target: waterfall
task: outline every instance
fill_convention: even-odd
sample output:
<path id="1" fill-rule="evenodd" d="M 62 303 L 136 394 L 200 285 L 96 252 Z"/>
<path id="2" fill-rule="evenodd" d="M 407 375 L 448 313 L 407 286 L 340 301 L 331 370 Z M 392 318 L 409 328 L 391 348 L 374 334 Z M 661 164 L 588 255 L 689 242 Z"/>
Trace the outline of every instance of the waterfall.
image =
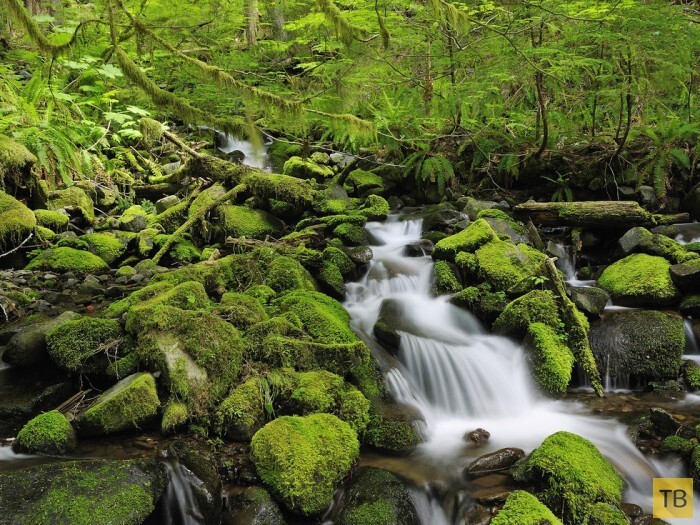
<path id="1" fill-rule="evenodd" d="M 406 244 L 420 239 L 422 225 L 420 220 L 403 222 L 392 216 L 386 223 L 368 223 L 367 228 L 376 243 L 372 248 L 374 256 L 364 277 L 357 282 L 349 284 L 346 307 L 351 315 L 353 328 L 365 338 L 372 339 L 372 329 L 377 320 L 382 301 L 388 299 L 400 302 L 403 313 L 399 361 L 386 375 L 387 385 L 397 401 L 415 406 L 423 415 L 425 422 L 425 441 L 410 458 L 417 463 L 434 465 L 446 480 L 459 478 L 462 468 L 476 456 L 504 447 L 519 447 L 531 452 L 551 433 L 566 430 L 591 439 L 627 480 L 626 500 L 639 504 L 647 511 L 651 511 L 652 478 L 670 473 L 679 474 L 678 466 L 646 459 L 626 435 L 626 427 L 614 419 L 589 416 L 581 404 L 571 401 L 552 401 L 541 396 L 531 378 L 524 350 L 512 340 L 487 333 L 473 315 L 452 305 L 443 297 L 430 297 L 432 261 L 430 257 L 409 257 L 404 254 Z M 482 427 L 492 434 L 486 446 L 469 450 L 463 440 L 464 433 Z M 421 520 L 423 524 L 448 522 L 430 498 L 422 500 Z"/>
<path id="2" fill-rule="evenodd" d="M 216 132 L 216 144 L 218 149 L 225 154 L 230 154 L 237 151 L 241 152 L 243 155 L 242 163 L 249 166 L 260 169 L 270 173 L 272 172 L 272 167 L 267 153 L 269 144 L 265 144 L 257 145 L 250 141 L 241 139 L 221 132 Z"/>
<path id="3" fill-rule="evenodd" d="M 199 496 L 203 482 L 198 478 L 187 468 L 176 460 L 168 457 L 164 462 L 168 471 L 168 485 L 159 503 L 158 513 L 160 522 L 172 525 L 206 525 L 205 516 L 206 512 L 201 508 L 202 500 Z"/>

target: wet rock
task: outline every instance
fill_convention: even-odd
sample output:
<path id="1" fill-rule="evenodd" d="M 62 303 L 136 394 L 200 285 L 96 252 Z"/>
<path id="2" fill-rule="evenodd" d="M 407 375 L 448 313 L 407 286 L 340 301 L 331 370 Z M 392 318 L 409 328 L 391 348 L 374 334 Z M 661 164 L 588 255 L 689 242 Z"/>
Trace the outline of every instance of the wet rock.
<path id="1" fill-rule="evenodd" d="M 33 466 L 8 473 L 0 474 L 0 515 L 5 523 L 62 523 L 74 525 L 89 525 L 99 523 L 134 525 L 142 524 L 153 511 L 167 484 L 167 476 L 164 465 L 154 460 L 137 459 L 125 461 L 98 460 L 55 462 Z"/>
<path id="2" fill-rule="evenodd" d="M 231 443 L 223 447 L 219 452 L 218 457 L 220 458 L 218 470 L 223 481 L 227 483 L 241 485 L 256 485 L 261 483 L 261 482 L 250 456 L 249 444 L 245 443 Z"/>
<path id="3" fill-rule="evenodd" d="M 421 239 L 417 241 L 413 241 L 406 246 L 405 251 L 407 256 L 412 257 L 421 257 L 426 255 L 430 255 L 433 251 L 434 247 L 433 243 L 427 239 Z"/>
<path id="4" fill-rule="evenodd" d="M 387 471 L 371 467 L 359 467 L 354 472 L 345 489 L 342 507 L 335 522 L 339 525 L 355 525 L 371 523 L 374 518 L 381 514 L 383 523 L 389 523 L 397 525 L 420 525 L 420 520 L 411 499 L 409 490 L 403 482 L 395 475 Z"/>
<path id="5" fill-rule="evenodd" d="M 104 290 L 103 286 L 98 278 L 92 275 L 88 275 L 79 286 L 78 290 L 80 294 L 88 295 L 92 296 L 101 294 Z"/>
<path id="6" fill-rule="evenodd" d="M 621 503 L 620 508 L 627 516 L 631 518 L 635 518 L 643 515 L 643 509 L 639 505 L 628 503 Z"/>
<path id="7" fill-rule="evenodd" d="M 477 428 L 476 430 L 470 431 L 465 434 L 463 440 L 469 443 L 473 443 L 476 447 L 481 446 L 487 442 L 490 437 L 490 433 L 486 430 L 481 428 Z"/>
<path id="8" fill-rule="evenodd" d="M 633 253 L 643 253 L 663 257 L 674 263 L 680 263 L 699 258 L 696 253 L 687 252 L 685 248 L 676 241 L 666 236 L 651 232 L 645 228 L 641 227 L 635 227 L 626 232 L 618 241 L 617 256 L 621 257 L 629 255 Z"/>
<path id="9" fill-rule="evenodd" d="M 620 310 L 607 313 L 599 320 L 592 323 L 589 335 L 590 345 L 600 370 L 608 370 L 611 376 L 629 374 L 654 379 L 674 379 L 678 377 L 682 356 L 685 346 L 685 337 L 682 317 L 676 314 L 652 310 Z"/>
<path id="10" fill-rule="evenodd" d="M 423 219 L 422 228 L 424 232 L 437 230 L 442 231 L 452 226 L 457 222 L 462 219 L 462 215 L 451 203 L 442 203 L 427 206 L 417 209 L 405 210 L 406 213 L 404 217 L 405 220 L 412 220 Z"/>
<path id="11" fill-rule="evenodd" d="M 371 261 L 373 257 L 373 253 L 370 247 L 365 245 L 366 246 L 360 246 L 349 248 L 345 248 L 344 251 L 352 261 L 357 265 L 363 265 L 367 264 Z"/>
<path id="12" fill-rule="evenodd" d="M 660 408 L 652 408 L 650 411 L 650 419 L 658 436 L 664 438 L 670 435 L 675 435 L 677 431 L 681 428 L 681 423 L 674 417 L 665 410 Z"/>
<path id="13" fill-rule="evenodd" d="M 595 287 L 572 287 L 569 292 L 572 302 L 583 312 L 592 316 L 599 316 L 603 311 L 608 302 L 609 298 L 608 294 L 602 289 Z"/>
<path id="14" fill-rule="evenodd" d="M 700 259 L 695 259 L 683 263 L 672 265 L 670 268 L 671 277 L 676 286 L 682 291 L 687 292 L 694 292 L 700 290 Z"/>
<path id="15" fill-rule="evenodd" d="M 658 203 L 658 199 L 655 191 L 653 187 L 645 185 L 637 187 L 637 194 L 639 198 L 641 204 L 645 207 L 655 207 Z"/>
<path id="16" fill-rule="evenodd" d="M 158 214 L 162 213 L 167 210 L 180 203 L 180 199 L 175 195 L 169 195 L 156 201 L 155 206 L 156 213 Z"/>
<path id="17" fill-rule="evenodd" d="M 471 220 L 475 220 L 480 212 L 485 210 L 492 209 L 500 210 L 506 212 L 510 210 L 510 206 L 504 201 L 499 202 L 483 200 L 478 200 L 471 197 L 462 197 L 456 202 L 457 209 L 467 214 Z"/>
<path id="18" fill-rule="evenodd" d="M 395 353 L 399 350 L 401 338 L 399 331 L 411 330 L 411 326 L 405 317 L 403 304 L 399 300 L 387 298 L 383 300 L 380 309 L 378 319 L 373 328 L 373 332 L 378 341 L 389 351 Z"/>
<path id="19" fill-rule="evenodd" d="M 78 314 L 71 312 L 65 312 L 60 315 L 47 321 L 26 326 L 17 333 L 8 341 L 6 351 L 3 353 L 2 360 L 14 366 L 32 366 L 45 362 L 48 357 L 46 349 L 46 334 L 53 329 L 64 322 L 78 317 Z"/>
<path id="20" fill-rule="evenodd" d="M 223 519 L 223 525 L 284 525 L 286 521 L 278 505 L 264 488 L 252 486 L 242 489 L 229 496 L 228 503 L 229 510 L 225 515 Z"/>
<path id="21" fill-rule="evenodd" d="M 509 469 L 517 461 L 525 457 L 524 450 L 517 448 L 505 448 L 494 452 L 481 456 L 467 466 L 464 472 L 465 476 L 470 477 L 477 477 L 499 471 Z"/>

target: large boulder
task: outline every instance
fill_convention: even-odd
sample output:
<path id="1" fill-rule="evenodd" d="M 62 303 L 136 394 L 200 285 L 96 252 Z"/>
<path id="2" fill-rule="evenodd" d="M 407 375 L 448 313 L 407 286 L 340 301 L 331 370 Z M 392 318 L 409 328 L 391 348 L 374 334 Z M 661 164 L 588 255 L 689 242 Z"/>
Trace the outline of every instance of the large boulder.
<path id="1" fill-rule="evenodd" d="M 77 525 L 109 524 L 114 525 L 141 525 L 155 509 L 156 503 L 160 498 L 168 481 L 164 465 L 153 460 L 136 459 L 125 461 L 95 460 L 59 462 L 48 463 L 0 474 L 0 515 L 4 523 L 29 523 L 36 525 L 70 524 Z"/>
<path id="2" fill-rule="evenodd" d="M 62 272 L 72 272 L 82 274 L 88 274 L 103 273 L 108 271 L 109 267 L 104 260 L 91 252 L 68 247 L 58 247 L 45 250 L 35 257 L 26 267 L 27 270 L 55 271 Z"/>
<path id="3" fill-rule="evenodd" d="M 13 450 L 33 454 L 64 455 L 76 448 L 77 444 L 76 433 L 68 419 L 59 411 L 55 410 L 38 415 L 31 420 L 21 429 L 13 443 Z"/>
<path id="4" fill-rule="evenodd" d="M 76 424 L 80 433 L 86 435 L 107 434 L 140 428 L 154 418 L 160 408 L 160 402 L 156 389 L 155 378 L 149 373 L 137 373 L 123 379 L 102 394 L 83 412 L 76 418 Z"/>
<path id="5" fill-rule="evenodd" d="M 516 466 L 515 477 L 517 481 L 527 481 L 534 484 L 539 498 L 551 509 L 564 514 L 566 523 L 585 523 L 593 505 L 600 502 L 616 505 L 620 505 L 624 484 L 622 478 L 602 455 L 593 443 L 584 438 L 572 433 L 561 431 L 550 436 L 522 462 Z"/>
<path id="6" fill-rule="evenodd" d="M 606 314 L 599 320 L 592 323 L 589 337 L 591 349 L 595 356 L 600 370 L 607 370 L 613 376 L 628 374 L 653 379 L 675 379 L 678 375 L 685 346 L 685 338 L 682 317 L 676 314 L 652 310 L 617 310 Z"/>
<path id="7" fill-rule="evenodd" d="M 0 252 L 8 251 L 17 246 L 29 236 L 32 232 L 37 223 L 34 215 L 29 208 L 13 197 L 4 192 L 0 192 Z"/>
<path id="8" fill-rule="evenodd" d="M 56 317 L 43 322 L 29 324 L 23 327 L 9 340 L 5 351 L 2 355 L 3 361 L 14 366 L 31 366 L 40 364 L 48 358 L 46 342 L 46 335 L 52 330 L 63 323 L 76 318 L 78 314 L 71 312 L 65 312 Z"/>
<path id="9" fill-rule="evenodd" d="M 118 321 L 111 319 L 84 317 L 79 317 L 61 323 L 46 334 L 46 339 L 48 354 L 55 363 L 64 370 L 71 372 L 100 372 L 105 370 L 109 363 L 108 356 L 110 350 L 114 351 L 118 347 L 119 341 L 123 334 L 122 328 Z"/>
<path id="10" fill-rule="evenodd" d="M 614 302 L 619 305 L 636 307 L 651 306 L 662 306 L 676 303 L 680 298 L 680 294 L 671 277 L 670 270 L 671 265 L 667 260 L 661 257 L 644 254 L 632 254 L 614 263 L 605 269 L 599 280 L 599 286 L 609 293 Z"/>
<path id="11" fill-rule="evenodd" d="M 228 500 L 227 505 L 230 510 L 226 514 L 223 521 L 224 525 L 284 525 L 287 523 L 278 505 L 264 488 L 252 486 L 253 487 L 247 487 L 228 496 Z"/>
<path id="12" fill-rule="evenodd" d="M 387 471 L 372 467 L 359 467 L 354 472 L 344 491 L 342 505 L 335 522 L 339 525 L 365 525 L 375 523 L 395 525 L 419 525 L 420 521 L 410 496 L 410 492 L 406 485 L 395 475 Z"/>
<path id="13" fill-rule="evenodd" d="M 680 263 L 700 258 L 696 253 L 687 251 L 680 243 L 664 235 L 653 233 L 642 227 L 634 227 L 627 232 L 618 240 L 618 252 L 620 256 L 626 256 L 635 253 L 645 253 L 663 257 L 673 263 Z"/>
<path id="14" fill-rule="evenodd" d="M 496 209 L 490 209 L 479 212 L 478 219 L 484 219 L 500 237 L 504 236 L 508 236 L 513 243 L 523 243 L 530 244 L 530 241 L 527 230 L 524 226 L 513 219 L 504 212 Z"/>
<path id="15" fill-rule="evenodd" d="M 671 277 L 676 286 L 683 292 L 695 292 L 700 291 L 700 259 L 694 259 L 686 262 L 672 265 L 670 268 Z"/>
<path id="16" fill-rule="evenodd" d="M 283 416 L 269 423 L 255 434 L 251 443 L 252 458 L 260 477 L 273 494 L 287 509 L 305 516 L 318 515 L 330 505 L 337 486 L 353 465 L 359 454 L 359 442 L 350 425 L 329 414 L 316 414 L 306 417 Z"/>

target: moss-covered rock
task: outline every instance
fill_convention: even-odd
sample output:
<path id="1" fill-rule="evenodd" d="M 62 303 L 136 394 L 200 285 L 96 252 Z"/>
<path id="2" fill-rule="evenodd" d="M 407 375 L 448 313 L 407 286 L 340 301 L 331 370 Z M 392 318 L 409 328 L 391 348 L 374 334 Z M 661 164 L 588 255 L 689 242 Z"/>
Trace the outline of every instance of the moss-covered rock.
<path id="1" fill-rule="evenodd" d="M 685 247 L 676 241 L 664 235 L 653 233 L 642 227 L 634 227 L 627 232 L 618 240 L 618 251 L 625 256 L 634 253 L 644 253 L 663 257 L 675 264 L 698 259 L 698 254 L 690 251 L 687 251 Z"/>
<path id="2" fill-rule="evenodd" d="M 550 508 L 563 513 L 569 523 L 583 523 L 590 513 L 593 505 L 600 502 L 615 505 L 620 505 L 624 483 L 619 475 L 591 442 L 575 434 L 561 431 L 554 434 L 545 439 L 541 446 L 534 450 L 516 471 L 516 479 L 525 479 L 535 483 L 541 500 Z"/>
<path id="3" fill-rule="evenodd" d="M 548 291 L 534 290 L 508 303 L 503 312 L 496 320 L 493 325 L 494 331 L 500 334 L 522 336 L 527 332 L 529 326 L 533 323 L 542 323 L 554 328 L 559 328 L 560 321 L 557 304 L 552 293 Z"/>
<path id="4" fill-rule="evenodd" d="M 280 232 L 284 229 L 284 224 L 278 219 L 265 211 L 244 206 L 226 204 L 218 207 L 219 220 L 216 223 L 216 227 L 221 230 L 223 236 L 242 237 L 259 239 L 263 239 L 265 236 Z"/>
<path id="5" fill-rule="evenodd" d="M 37 224 L 36 218 L 30 209 L 13 197 L 4 192 L 0 192 L 0 250 L 6 251 L 18 245 L 26 238 L 30 235 Z"/>
<path id="6" fill-rule="evenodd" d="M 186 404 L 178 401 L 170 401 L 166 406 L 163 412 L 163 416 L 161 422 L 161 431 L 164 433 L 170 433 L 185 425 L 189 418 L 189 411 Z"/>
<path id="7" fill-rule="evenodd" d="M 631 374 L 649 379 L 674 379 L 678 377 L 685 345 L 685 338 L 682 317 L 672 313 L 649 310 L 619 310 L 608 313 L 602 319 L 592 323 L 589 339 L 591 349 L 601 370 L 608 370 L 611 375 Z"/>
<path id="8" fill-rule="evenodd" d="M 217 410 L 216 420 L 219 433 L 223 436 L 233 440 L 246 441 L 252 439 L 253 435 L 264 426 L 266 421 L 265 402 L 265 395 L 266 383 L 262 377 L 254 377 L 247 380 L 238 386 L 226 397 Z"/>
<path id="9" fill-rule="evenodd" d="M 62 413 L 54 410 L 42 414 L 29 421 L 19 432 L 13 444 L 13 450 L 20 452 L 26 452 L 32 454 L 64 455 L 73 450 L 77 445 L 77 440 L 75 432 L 71 424 Z"/>
<path id="10" fill-rule="evenodd" d="M 355 265 L 345 252 L 338 248 L 328 246 L 322 253 L 324 261 L 327 261 L 335 265 L 343 275 L 347 275 L 355 270 Z"/>
<path id="11" fill-rule="evenodd" d="M 661 257 L 644 254 L 632 254 L 614 263 L 605 269 L 599 280 L 599 285 L 608 292 L 615 303 L 626 306 L 659 306 L 672 304 L 680 299 L 680 294 L 673 282 L 669 270 L 671 265 L 667 260 Z"/>
<path id="12" fill-rule="evenodd" d="M 665 453 L 676 453 L 686 458 L 691 455 L 696 445 L 693 441 L 676 435 L 671 435 L 666 437 L 665 437 L 660 446 L 660 450 Z"/>
<path id="13" fill-rule="evenodd" d="M 286 161 L 283 168 L 283 174 L 289 176 L 302 179 L 314 179 L 319 182 L 323 182 L 327 178 L 333 177 L 334 173 L 330 167 L 317 164 L 310 160 L 305 160 L 297 156 L 293 156 Z"/>
<path id="14" fill-rule="evenodd" d="M 588 525 L 629 525 L 629 521 L 624 512 L 617 507 L 606 503 L 600 502 L 592 506 L 588 519 Z"/>
<path id="15" fill-rule="evenodd" d="M 265 484 L 278 499 L 290 510 L 305 516 L 317 515 L 330 505 L 337 486 L 355 462 L 359 454 L 359 442 L 350 425 L 329 414 L 317 414 L 305 417 L 283 416 L 269 423 L 255 434 L 251 443 L 251 455 L 258 473 Z"/>
<path id="16" fill-rule="evenodd" d="M 92 200 L 84 190 L 76 186 L 72 186 L 62 190 L 51 191 L 48 195 L 47 208 L 51 210 L 64 210 L 72 214 L 74 213 L 80 216 L 87 222 L 91 224 L 95 222 L 94 205 Z"/>
<path id="17" fill-rule="evenodd" d="M 266 320 L 268 316 L 261 302 L 253 296 L 231 292 L 227 292 L 221 298 L 219 306 L 215 309 L 215 313 L 229 322 L 238 328 L 244 330 L 253 325 Z"/>
<path id="18" fill-rule="evenodd" d="M 167 484 L 167 473 L 163 464 L 153 460 L 136 459 L 125 461 L 91 460 L 83 461 L 53 462 L 29 467 L 7 473 L 0 474 L 0 514 L 7 523 L 30 523 L 34 525 L 54 525 L 58 523 L 76 525 L 110 524 L 115 525 L 140 525 L 151 515 Z"/>
<path id="19" fill-rule="evenodd" d="M 277 504 L 265 489 L 261 487 L 251 486 L 227 496 L 227 509 L 229 509 L 223 523 L 247 525 L 287 525 L 287 522 L 281 510 Z"/>
<path id="20" fill-rule="evenodd" d="M 523 243 L 530 244 L 530 242 L 527 229 L 521 224 L 517 222 L 503 211 L 496 209 L 487 209 L 478 213 L 478 218 L 486 221 L 501 239 L 506 236 L 514 243 Z"/>
<path id="21" fill-rule="evenodd" d="M 311 274 L 296 260 L 290 257 L 281 256 L 274 259 L 267 269 L 267 275 L 264 283 L 277 293 L 293 290 L 315 290 L 315 285 Z"/>
<path id="22" fill-rule="evenodd" d="M 188 219 L 188 209 L 189 205 L 188 201 L 183 201 L 178 204 L 169 208 L 163 212 L 153 216 L 149 216 L 148 225 L 153 228 L 157 228 L 169 234 L 173 233 Z"/>
<path id="23" fill-rule="evenodd" d="M 47 333 L 46 338 L 48 354 L 59 367 L 71 372 L 92 372 L 103 371 L 108 364 L 107 353 L 113 353 L 118 348 L 120 338 L 124 335 L 121 326 L 116 320 L 86 317 L 81 317 L 61 324 Z"/>
<path id="24" fill-rule="evenodd" d="M 345 280 L 341 271 L 334 263 L 324 260 L 318 275 L 318 280 L 323 290 L 331 296 L 340 300 L 344 299 L 346 292 Z"/>
<path id="25" fill-rule="evenodd" d="M 509 495 L 504 506 L 498 514 L 491 520 L 491 525 L 561 525 L 562 523 L 552 512 L 533 495 L 527 492 L 518 489 Z"/>
<path id="26" fill-rule="evenodd" d="M 360 196 L 364 195 L 370 192 L 375 193 L 382 193 L 384 190 L 384 181 L 382 177 L 372 172 L 358 169 L 351 172 L 346 178 L 343 187 L 350 194 Z"/>
<path id="27" fill-rule="evenodd" d="M 140 428 L 155 416 L 160 408 L 160 403 L 156 389 L 155 378 L 149 373 L 137 373 L 123 379 L 99 396 L 76 420 L 76 424 L 80 433 L 88 435 L 101 434 L 107 434 Z"/>
<path id="28" fill-rule="evenodd" d="M 561 335 L 552 327 L 540 322 L 530 324 L 525 344 L 530 351 L 530 355 L 535 381 L 543 392 L 552 397 L 561 397 L 566 394 L 566 390 L 571 379 L 572 369 L 575 361 L 573 353 L 564 342 Z"/>
<path id="29" fill-rule="evenodd" d="M 337 525 L 418 525 L 420 521 L 411 499 L 410 492 L 404 483 L 395 475 L 387 471 L 372 467 L 359 467 L 354 471 L 353 475 L 344 492 L 343 504 L 336 519 Z"/>
<path id="30" fill-rule="evenodd" d="M 68 226 L 70 219 L 68 215 L 59 211 L 43 209 L 38 209 L 33 211 L 38 225 L 50 229 L 55 232 L 59 232 Z"/>
<path id="31" fill-rule="evenodd" d="M 450 302 L 455 305 L 468 310 L 472 312 L 484 322 L 490 325 L 504 312 L 507 304 L 507 299 L 505 294 L 492 292 L 487 289 L 471 286 L 458 293 L 451 298 Z"/>
<path id="32" fill-rule="evenodd" d="M 514 245 L 508 242 L 494 240 L 478 248 L 476 253 L 480 276 L 493 286 L 494 290 L 508 291 L 517 286 L 520 291 L 526 291 L 534 288 L 534 279 L 540 275 L 542 264 L 546 258 L 544 254 L 525 244 Z"/>
<path id="33" fill-rule="evenodd" d="M 129 278 L 135 275 L 136 273 L 135 269 L 131 266 L 129 265 L 125 265 L 120 267 L 119 267 L 115 273 L 115 277 L 122 277 Z"/>
<path id="34" fill-rule="evenodd" d="M 362 216 L 367 220 L 372 221 L 378 221 L 386 219 L 390 211 L 390 207 L 387 200 L 378 195 L 369 195 L 361 207 L 357 211 L 358 214 Z"/>
<path id="35" fill-rule="evenodd" d="M 460 232 L 454 235 L 444 238 L 436 243 L 433 255 L 434 259 L 441 259 L 454 262 L 456 257 L 459 252 L 473 252 L 496 238 L 496 234 L 488 223 L 484 219 L 476 221 Z"/>
<path id="36" fill-rule="evenodd" d="M 436 295 L 443 295 L 456 293 L 461 291 L 463 287 L 460 283 L 451 266 L 447 261 L 436 261 L 433 270 L 433 293 Z"/>
<path id="37" fill-rule="evenodd" d="M 37 161 L 36 157 L 23 145 L 5 135 L 0 135 L 0 187 L 7 187 L 8 183 L 12 183 L 16 186 L 23 186 L 26 182 L 24 179 L 32 165 Z"/>
<path id="38" fill-rule="evenodd" d="M 685 380 L 687 386 L 689 390 L 695 392 L 700 391 L 700 365 L 694 361 L 688 360 L 683 363 L 683 376 Z"/>
<path id="39" fill-rule="evenodd" d="M 147 228 L 150 219 L 149 214 L 141 205 L 132 205 L 124 211 L 117 221 L 117 227 L 122 230 L 137 233 Z"/>
<path id="40" fill-rule="evenodd" d="M 403 405 L 399 405 L 375 399 L 373 403 L 373 409 L 371 413 L 370 420 L 364 439 L 365 443 L 387 454 L 402 456 L 411 453 L 423 440 L 417 427 L 419 416 L 413 408 Z"/>
<path id="41" fill-rule="evenodd" d="M 123 255 L 126 251 L 127 245 L 123 240 L 112 234 L 108 233 L 92 233 L 81 236 L 80 239 L 85 241 L 88 245 L 90 251 L 104 260 L 107 264 L 111 265 Z"/>
<path id="42" fill-rule="evenodd" d="M 333 235 L 342 241 L 344 245 L 351 246 L 360 246 L 369 244 L 369 236 L 366 230 L 361 226 L 347 222 L 338 225 L 333 231 Z"/>
<path id="43" fill-rule="evenodd" d="M 45 250 L 35 257 L 26 267 L 27 270 L 35 270 L 65 272 L 73 272 L 81 274 L 93 274 L 102 273 L 110 269 L 105 261 L 99 257 L 89 252 L 68 247 L 58 247 Z"/>

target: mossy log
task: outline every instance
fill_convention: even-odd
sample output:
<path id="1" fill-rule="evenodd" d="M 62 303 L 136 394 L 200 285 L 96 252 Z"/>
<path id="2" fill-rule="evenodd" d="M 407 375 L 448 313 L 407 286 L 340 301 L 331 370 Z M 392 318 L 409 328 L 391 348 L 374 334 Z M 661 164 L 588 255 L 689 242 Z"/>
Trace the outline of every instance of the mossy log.
<path id="1" fill-rule="evenodd" d="M 609 227 L 630 228 L 636 226 L 652 226 L 688 222 L 690 217 L 687 213 L 671 214 L 652 214 L 643 209 L 636 201 L 587 201 L 585 202 L 528 202 L 515 206 L 514 211 L 516 219 L 525 221 L 530 220 L 535 224 L 549 226 L 559 226 L 564 225 L 584 227 Z"/>
<path id="2" fill-rule="evenodd" d="M 598 396 L 603 397 L 603 388 L 600 373 L 597 367 L 595 359 L 590 347 L 588 337 L 588 330 L 581 319 L 582 315 L 566 294 L 566 286 L 554 263 L 554 259 L 547 258 L 543 265 L 544 272 L 548 279 L 547 284 L 559 302 L 561 317 L 566 326 L 566 331 L 568 335 L 569 345 L 576 359 L 588 377 L 593 388 Z"/>

